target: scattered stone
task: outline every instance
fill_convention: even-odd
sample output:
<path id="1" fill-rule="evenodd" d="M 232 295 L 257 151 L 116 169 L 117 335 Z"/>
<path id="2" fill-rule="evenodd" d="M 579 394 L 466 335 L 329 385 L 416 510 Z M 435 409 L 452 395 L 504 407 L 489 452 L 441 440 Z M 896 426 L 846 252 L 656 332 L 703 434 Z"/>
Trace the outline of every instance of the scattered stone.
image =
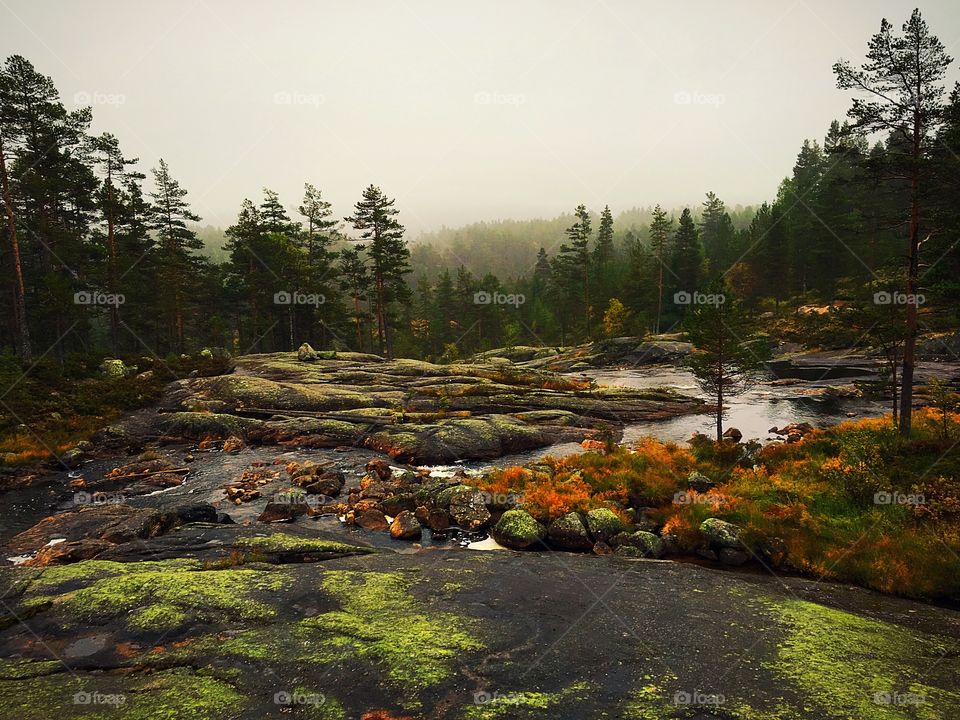
<path id="1" fill-rule="evenodd" d="M 237 454 L 243 449 L 245 445 L 242 439 L 235 435 L 230 435 L 224 442 L 223 447 L 223 451 L 228 454 Z"/>
<path id="2" fill-rule="evenodd" d="M 422 528 L 419 522 L 411 512 L 404 510 L 397 515 L 390 526 L 390 533 L 392 538 L 406 540 L 419 540 L 422 535 Z"/>
<path id="3" fill-rule="evenodd" d="M 743 436 L 741 431 L 736 428 L 729 428 L 723 433 L 723 437 L 731 440 L 736 443 L 740 442 Z"/>
<path id="4" fill-rule="evenodd" d="M 748 561 L 750 557 L 748 553 L 742 550 L 726 547 L 720 549 L 718 553 L 718 558 L 721 563 L 731 566 L 738 566 L 742 565 Z"/>
<path id="5" fill-rule="evenodd" d="M 437 503 L 440 508 L 449 507 L 449 513 L 455 525 L 469 531 L 479 530 L 487 526 L 491 518 L 490 513 L 486 506 L 485 497 L 483 493 L 477 489 L 466 485 L 460 485 L 445 490 L 438 496 Z"/>
<path id="6" fill-rule="evenodd" d="M 383 512 L 372 508 L 369 508 L 354 512 L 354 520 L 355 524 L 365 529 L 372 530 L 382 530 L 387 529 L 389 525 Z"/>
<path id="7" fill-rule="evenodd" d="M 569 550 L 587 552 L 592 550 L 594 543 L 591 539 L 586 525 L 580 515 L 574 511 L 553 521 L 548 528 L 548 539 L 551 544 L 559 548 Z"/>
<path id="8" fill-rule="evenodd" d="M 594 540 L 600 542 L 606 542 L 615 535 L 626 530 L 626 525 L 618 515 L 608 508 L 598 508 L 589 511 L 586 517 L 587 527 Z"/>
<path id="9" fill-rule="evenodd" d="M 365 468 L 368 473 L 374 473 L 382 482 L 391 479 L 392 473 L 389 463 L 383 460 L 376 459 L 370 461 L 366 464 Z"/>

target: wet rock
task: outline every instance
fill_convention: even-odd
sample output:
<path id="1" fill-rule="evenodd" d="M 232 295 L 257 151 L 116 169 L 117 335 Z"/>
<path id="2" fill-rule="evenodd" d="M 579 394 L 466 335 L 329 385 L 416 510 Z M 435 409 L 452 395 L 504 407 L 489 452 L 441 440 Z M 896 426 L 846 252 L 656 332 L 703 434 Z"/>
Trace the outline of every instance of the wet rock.
<path id="1" fill-rule="evenodd" d="M 310 509 L 305 500 L 305 495 L 301 492 L 289 492 L 285 493 L 277 493 L 268 503 L 258 518 L 259 522 L 269 523 L 284 522 L 291 522 L 300 516 L 308 514 Z"/>
<path id="2" fill-rule="evenodd" d="M 727 439 L 731 440 L 735 443 L 739 443 L 743 437 L 742 433 L 739 429 L 735 428 L 729 428 L 723 433 L 723 437 Z"/>
<path id="3" fill-rule="evenodd" d="M 546 536 L 546 528 L 524 510 L 516 508 L 505 512 L 491 530 L 492 537 L 500 544 L 508 548 L 518 550 L 539 546 Z"/>
<path id="4" fill-rule="evenodd" d="M 382 481 L 386 481 L 391 479 L 392 473 L 389 463 L 383 460 L 377 459 L 368 462 L 365 467 L 366 471 L 374 474 Z"/>
<path id="5" fill-rule="evenodd" d="M 486 506 L 484 493 L 475 488 L 463 484 L 444 491 L 438 496 L 437 503 L 440 508 L 448 508 L 449 514 L 456 525 L 468 531 L 476 531 L 487 526 L 491 518 L 490 513 Z"/>
<path id="6" fill-rule="evenodd" d="M 741 530 L 737 525 L 722 520 L 717 518 L 708 518 L 701 523 L 700 531 L 708 545 L 719 548 L 723 548 L 742 549 L 743 545 L 740 538 Z"/>
<path id="7" fill-rule="evenodd" d="M 759 551 L 763 558 L 774 568 L 786 567 L 788 565 L 787 560 L 787 555 L 788 549 L 785 541 L 778 537 L 767 538 L 759 547 Z"/>
<path id="8" fill-rule="evenodd" d="M 382 530 L 387 529 L 389 525 L 383 512 L 372 508 L 355 511 L 354 518 L 355 524 L 365 529 L 372 530 Z"/>
<path id="9" fill-rule="evenodd" d="M 548 539 L 551 545 L 567 550 L 587 552 L 592 550 L 594 543 L 590 537 L 588 530 L 581 516 L 574 511 L 553 521 L 548 528 Z"/>
<path id="10" fill-rule="evenodd" d="M 404 510 L 397 515 L 390 526 L 390 533 L 392 538 L 406 540 L 417 540 L 421 538 L 422 534 L 422 528 L 419 522 L 411 511 Z"/>
<path id="11" fill-rule="evenodd" d="M 404 511 L 413 512 L 416 508 L 416 503 L 412 494 L 399 494 L 383 499 L 380 504 L 383 511 L 386 515 L 395 517 Z"/>
<path id="12" fill-rule="evenodd" d="M 149 508 L 137 508 L 121 503 L 108 503 L 100 505 L 85 506 L 76 511 L 62 513 L 48 517 L 12 538 L 6 547 L 13 555 L 38 550 L 52 540 L 61 539 L 72 541 L 113 537 L 121 541 L 137 538 L 148 538 L 165 530 L 167 521 L 160 510 Z"/>
<path id="13" fill-rule="evenodd" d="M 342 472 L 338 470 L 328 470 L 318 475 L 299 475 L 294 480 L 295 484 L 303 488 L 306 493 L 318 495 L 324 495 L 333 498 L 339 495 L 345 483 L 345 478 Z"/>
<path id="14" fill-rule="evenodd" d="M 95 558 L 107 550 L 114 547 L 114 543 L 101 539 L 84 539 L 76 541 L 58 543 L 41 548 L 34 557 L 24 562 L 23 565 L 33 567 L 43 567 L 51 565 L 72 563 Z"/>
<path id="15" fill-rule="evenodd" d="M 614 554 L 613 548 L 605 542 L 599 541 L 594 544 L 593 549 L 593 553 L 599 556 L 608 556 Z"/>
<path id="16" fill-rule="evenodd" d="M 618 515 L 608 508 L 598 508 L 589 511 L 586 516 L 587 527 L 592 537 L 596 541 L 606 542 L 615 535 L 626 530 L 626 525 Z"/>
<path id="17" fill-rule="evenodd" d="M 426 506 L 418 506 L 415 512 L 415 516 L 421 524 L 426 526 L 435 532 L 442 532 L 447 530 L 450 526 L 450 518 L 446 511 L 439 508 L 430 508 Z"/>
<path id="18" fill-rule="evenodd" d="M 635 557 L 662 558 L 666 553 L 665 541 L 653 533 L 641 530 L 630 533 L 622 533 L 616 536 L 611 540 L 617 549 L 618 554 Z"/>

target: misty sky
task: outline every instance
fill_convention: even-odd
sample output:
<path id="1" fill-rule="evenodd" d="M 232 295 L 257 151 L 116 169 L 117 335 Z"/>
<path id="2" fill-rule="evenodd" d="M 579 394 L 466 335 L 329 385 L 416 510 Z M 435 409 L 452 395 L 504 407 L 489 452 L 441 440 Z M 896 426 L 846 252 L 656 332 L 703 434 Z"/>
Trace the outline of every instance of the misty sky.
<path id="1" fill-rule="evenodd" d="M 246 196 L 259 200 L 264 185 L 279 191 L 286 206 L 296 207 L 306 180 L 321 188 L 339 216 L 348 215 L 366 184 L 376 183 L 397 200 L 402 220 L 412 232 L 499 218 L 553 217 L 582 202 L 597 211 L 607 202 L 615 212 L 659 202 L 668 207 L 700 202 L 710 188 L 733 206 L 771 199 L 805 137 L 822 138 L 831 119 L 843 117 L 849 97 L 836 89 L 830 66 L 840 57 L 861 61 L 868 39 L 885 15 L 899 28 L 915 4 L 890 0 L 861 1 L 619 2 L 502 1 L 250 2 L 245 0 L 149 1 L 0 0 L 0 49 L 24 55 L 56 82 L 68 107 L 93 104 L 95 132 L 110 130 L 146 171 L 164 156 L 205 222 L 227 226 Z M 948 0 L 923 4 L 924 17 L 954 56 L 960 56 L 960 2 Z"/>

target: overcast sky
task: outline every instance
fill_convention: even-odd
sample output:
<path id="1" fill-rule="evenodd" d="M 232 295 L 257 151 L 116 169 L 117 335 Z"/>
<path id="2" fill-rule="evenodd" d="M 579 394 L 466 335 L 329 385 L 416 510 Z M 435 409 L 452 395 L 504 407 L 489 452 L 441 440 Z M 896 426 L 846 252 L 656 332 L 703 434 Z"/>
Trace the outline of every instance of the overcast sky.
<path id="1" fill-rule="evenodd" d="M 731 205 L 770 200 L 805 137 L 822 138 L 831 119 L 842 117 L 850 102 L 835 86 L 830 65 L 840 57 L 861 61 L 868 39 L 885 15 L 899 28 L 915 4 L 892 0 L 710 1 L 406 0 L 364 1 L 132 0 L 0 0 L 0 49 L 21 54 L 54 79 L 68 107 L 93 104 L 95 130 L 117 134 L 127 155 L 140 157 L 144 171 L 164 157 L 206 223 L 229 225 L 245 197 L 259 198 L 263 185 L 276 189 L 287 207 L 296 207 L 306 180 L 321 188 L 340 216 L 348 214 L 366 184 L 376 183 L 397 200 L 402 220 L 413 232 L 481 220 L 554 216 L 582 202 L 597 211 L 607 202 L 615 212 L 658 202 L 670 207 L 699 202 L 711 188 Z M 924 17 L 955 56 L 960 56 L 960 2 L 940 0 L 923 5 Z"/>

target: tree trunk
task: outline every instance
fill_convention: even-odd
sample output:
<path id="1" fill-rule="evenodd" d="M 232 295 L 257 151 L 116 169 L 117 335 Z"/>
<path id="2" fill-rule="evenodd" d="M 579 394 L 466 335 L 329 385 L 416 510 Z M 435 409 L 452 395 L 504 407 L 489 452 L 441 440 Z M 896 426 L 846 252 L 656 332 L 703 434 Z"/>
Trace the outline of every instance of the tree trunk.
<path id="1" fill-rule="evenodd" d="M 899 431 L 902 436 L 908 436 L 911 430 L 912 416 L 913 383 L 918 316 L 918 307 L 916 301 L 918 292 L 919 242 L 919 201 L 920 123 L 919 114 L 915 111 L 911 180 L 911 203 L 910 230 L 906 293 L 907 297 L 905 339 L 901 378 L 902 387 L 900 401 Z"/>
<path id="2" fill-rule="evenodd" d="M 107 206 L 106 211 L 108 250 L 109 254 L 108 279 L 109 291 L 115 301 L 117 294 L 116 269 L 117 262 L 116 258 L 115 225 L 113 214 L 113 209 L 114 196 L 112 182 L 112 174 L 108 157 L 107 182 Z M 119 310 L 116 301 L 109 304 L 112 352 L 116 355 L 119 350 Z"/>
<path id="3" fill-rule="evenodd" d="M 15 341 L 17 353 L 21 359 L 26 360 L 32 356 L 32 351 L 26 315 L 25 298 L 25 288 L 19 244 L 16 229 L 16 221 L 9 184 L 4 153 L 3 138 L 0 133 L 0 174 L 8 233 L 10 238 L 15 279 L 14 288 L 14 319 Z"/>

